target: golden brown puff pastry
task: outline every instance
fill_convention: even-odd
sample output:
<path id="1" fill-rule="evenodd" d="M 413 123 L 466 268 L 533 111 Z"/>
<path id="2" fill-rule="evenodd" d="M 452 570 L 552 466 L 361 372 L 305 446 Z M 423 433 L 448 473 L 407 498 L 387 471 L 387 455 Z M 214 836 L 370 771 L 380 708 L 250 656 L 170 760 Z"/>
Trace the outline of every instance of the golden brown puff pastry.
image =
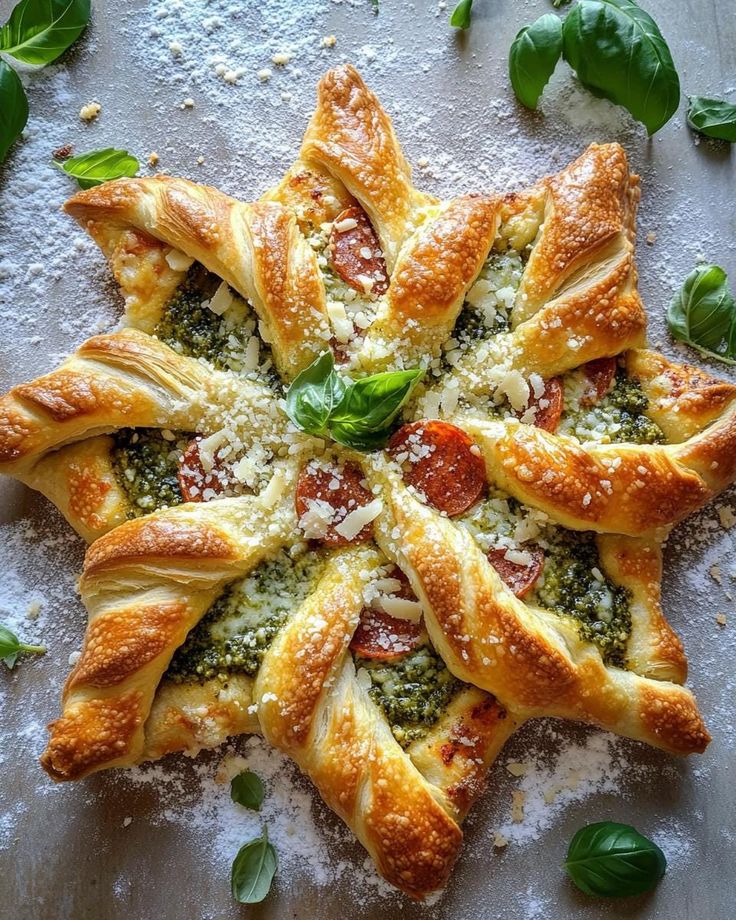
<path id="1" fill-rule="evenodd" d="M 245 573 L 290 538 L 294 529 L 293 470 L 273 505 L 262 496 L 168 509 L 116 529 L 89 549 L 81 587 L 90 615 L 83 651 L 65 686 L 62 717 L 51 725 L 51 739 L 41 762 L 55 779 L 74 779 L 103 768 L 128 765 L 175 750 L 195 751 L 216 741 L 210 733 L 257 730 L 295 759 L 314 781 L 325 799 L 353 828 L 387 878 L 411 895 L 420 896 L 445 882 L 462 840 L 458 823 L 483 789 L 486 770 L 515 724 L 490 696 L 472 687 L 460 688 L 428 736 L 403 751 L 393 736 L 387 722 L 358 679 L 348 646 L 364 601 L 363 593 L 381 554 L 367 546 L 336 551 L 325 560 L 313 591 L 291 616 L 266 653 L 254 681 L 238 679 L 207 699 L 211 686 L 178 686 L 160 680 L 186 633 L 218 594 L 225 581 Z"/>
<path id="2" fill-rule="evenodd" d="M 430 637 L 451 670 L 462 679 L 495 693 L 518 719 L 546 714 L 581 719 L 679 754 L 703 750 L 710 739 L 691 693 L 679 685 L 687 674 L 682 648 L 660 612 L 658 589 L 662 566 L 657 545 L 620 536 L 606 536 L 597 543 L 602 575 L 630 590 L 631 633 L 627 643 L 627 668 L 607 666 L 596 645 L 581 634 L 574 620 L 517 598 L 466 530 L 414 497 L 389 464 L 374 473 L 387 498 L 385 511 L 377 530 L 378 543 L 410 576 L 414 590 L 423 601 Z"/>
<path id="3" fill-rule="evenodd" d="M 734 478 L 734 387 L 644 351 L 645 316 L 637 292 L 633 249 L 638 187 L 619 145 L 594 145 L 561 174 L 511 196 L 463 196 L 442 202 L 416 190 L 387 115 L 354 69 L 346 65 L 325 76 L 299 158 L 282 182 L 252 206 L 180 179 L 125 180 L 75 195 L 68 207 L 105 250 L 127 302 L 128 330 L 88 341 L 59 371 L 14 390 L 0 401 L 0 468 L 46 492 L 88 539 L 110 530 L 89 549 L 81 586 L 90 619 L 83 652 L 65 687 L 62 717 L 53 724 L 43 766 L 58 780 L 217 744 L 231 734 L 260 730 L 311 776 L 325 800 L 349 823 L 389 880 L 417 899 L 443 884 L 459 849 L 460 821 L 482 790 L 487 768 L 517 724 L 541 713 L 585 720 L 681 754 L 704 749 L 709 737 L 688 690 L 684 652 L 659 608 L 661 555 L 657 537 Z M 327 345 L 356 373 L 427 363 L 426 385 L 405 411 L 420 427 L 417 458 L 446 492 L 478 486 L 462 510 L 432 507 L 432 480 L 418 482 L 395 448 L 366 456 L 331 448 L 288 427 L 266 359 L 225 361 L 230 338 L 246 323 L 248 306 L 258 315 L 250 340 L 264 347 L 286 383 Z M 197 641 L 209 655 L 222 609 L 243 611 L 238 588 L 284 555 L 303 555 L 308 514 L 295 510 L 308 458 L 343 470 L 355 469 L 352 497 L 373 484 L 371 511 L 336 550 L 323 532 L 319 572 L 276 622 L 255 666 L 223 675 L 181 656 Z M 180 504 L 119 525 L 132 509 L 114 454 L 120 431 L 205 438 L 210 469 L 257 466 L 248 494 Z M 403 664 L 423 660 L 428 692 L 440 700 L 417 732 L 403 728 L 387 686 L 400 681 Z M 226 322 L 204 351 L 165 333 L 162 319 L 192 297 L 197 318 L 223 308 Z M 560 585 L 559 557 L 573 560 L 587 594 L 566 596 Z M 420 428 L 437 417 L 455 433 L 427 447 Z M 442 451 L 460 439 L 465 465 L 447 475 Z M 190 445 L 170 451 L 187 486 Z M 628 493 L 642 489 L 667 501 L 626 502 Z M 424 620 L 403 620 L 407 607 Z"/>

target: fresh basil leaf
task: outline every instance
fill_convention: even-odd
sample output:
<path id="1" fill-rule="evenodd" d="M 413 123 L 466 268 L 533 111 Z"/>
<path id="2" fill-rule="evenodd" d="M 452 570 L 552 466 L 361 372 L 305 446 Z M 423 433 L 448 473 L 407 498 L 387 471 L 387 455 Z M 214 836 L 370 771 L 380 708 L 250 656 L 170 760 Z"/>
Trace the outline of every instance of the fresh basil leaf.
<path id="1" fill-rule="evenodd" d="M 570 844 L 564 867 L 578 888 L 587 894 L 597 897 L 620 897 L 641 894 L 653 888 L 664 875 L 666 868 L 666 859 L 660 848 L 629 825 L 612 822 L 599 822 L 584 827 L 577 831 Z"/>
<path id="2" fill-rule="evenodd" d="M 519 101 L 528 108 L 534 109 L 562 54 L 563 42 L 563 31 L 562 22 L 555 14 L 548 13 L 540 17 L 532 24 L 520 30 L 511 46 L 509 54 L 509 70 L 512 87 Z"/>
<path id="3" fill-rule="evenodd" d="M 46 650 L 44 646 L 31 645 L 24 643 L 6 626 L 0 624 L 0 659 L 9 669 L 13 668 L 17 661 L 19 654 L 23 652 L 40 654 L 44 654 Z"/>
<path id="4" fill-rule="evenodd" d="M 558 9 L 564 6 L 569 4 L 572 0 L 552 0 L 552 4 L 554 8 Z"/>
<path id="5" fill-rule="evenodd" d="M 241 847 L 232 864 L 231 881 L 231 889 L 233 897 L 238 902 L 247 904 L 261 902 L 268 895 L 277 866 L 277 853 L 269 841 L 266 828 L 264 828 L 262 836 L 250 841 Z"/>
<path id="6" fill-rule="evenodd" d="M 90 16 L 90 0 L 22 0 L 14 8 L 8 20 L 0 31 L 0 50 L 27 64 L 43 66 L 55 60 L 74 43 L 87 26 Z"/>
<path id="7" fill-rule="evenodd" d="M 54 163 L 61 169 L 76 179 L 81 188 L 87 189 L 105 182 L 123 177 L 132 177 L 136 175 L 139 169 L 139 163 L 137 159 L 126 151 L 108 148 L 97 151 L 93 151 L 72 157 L 62 162 Z"/>
<path id="8" fill-rule="evenodd" d="M 473 0 L 462 0 L 457 5 L 453 11 L 450 18 L 450 25 L 455 28 L 465 30 L 470 29 Z"/>
<path id="9" fill-rule="evenodd" d="M 695 130 L 701 134 L 736 144 L 736 105 L 721 100 L 697 96 L 688 96 L 687 123 Z"/>
<path id="10" fill-rule="evenodd" d="M 17 74 L 4 61 L 0 60 L 0 163 L 4 160 L 10 148 L 20 135 L 28 121 L 28 101 L 21 82 Z"/>
<path id="11" fill-rule="evenodd" d="M 409 398 L 414 388 L 425 372 L 420 369 L 380 373 L 360 379 L 348 387 L 342 399 L 330 417 L 330 429 L 333 434 L 336 429 L 343 432 L 348 430 L 359 436 L 382 433 L 387 430 Z"/>
<path id="12" fill-rule="evenodd" d="M 687 344 L 704 354 L 728 364 L 736 364 L 736 302 L 730 290 L 726 273 L 720 266 L 709 264 L 699 266 L 689 274 L 667 310 L 667 325 L 674 338 Z"/>
<path id="13" fill-rule="evenodd" d="M 563 28 L 563 51 L 565 59 L 576 72 L 582 83 L 593 92 L 623 106 L 653 134 L 671 118 L 677 109 L 680 96 L 680 83 L 668 46 L 653 18 L 631 0 L 581 0 L 566 17 Z"/>
<path id="14" fill-rule="evenodd" d="M 345 391 L 345 384 L 335 370 L 333 353 L 328 349 L 298 375 L 289 387 L 286 398 L 286 412 L 293 423 L 302 430 L 314 434 L 324 433 L 330 414 L 340 401 Z"/>
<path id="15" fill-rule="evenodd" d="M 336 423 L 330 427 L 330 434 L 333 440 L 342 445 L 360 451 L 369 452 L 384 448 L 392 432 L 391 426 L 375 431 L 367 430 L 361 426 L 348 423 Z"/>
<path id="16" fill-rule="evenodd" d="M 231 788 L 230 792 L 232 801 L 252 810 L 258 811 L 263 801 L 265 793 L 263 783 L 258 775 L 250 771 L 245 770 L 231 779 Z"/>

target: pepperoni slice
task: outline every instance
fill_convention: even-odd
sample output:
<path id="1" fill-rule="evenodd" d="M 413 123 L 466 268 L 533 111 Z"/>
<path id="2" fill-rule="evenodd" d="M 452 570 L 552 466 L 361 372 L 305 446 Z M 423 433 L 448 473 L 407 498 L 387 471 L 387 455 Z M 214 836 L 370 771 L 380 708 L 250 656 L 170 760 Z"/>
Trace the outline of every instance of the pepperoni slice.
<path id="1" fill-rule="evenodd" d="M 486 487 L 485 464 L 478 448 L 465 432 L 453 425 L 442 421 L 431 420 L 411 423 L 403 426 L 391 438 L 388 445 L 389 454 L 402 466 L 405 482 L 423 493 L 429 503 L 450 516 L 457 516 L 469 508 L 481 497 Z"/>
<path id="2" fill-rule="evenodd" d="M 202 436 L 197 436 L 188 445 L 180 461 L 177 475 L 183 498 L 187 502 L 203 502 L 210 499 L 203 496 L 206 491 L 211 490 L 217 495 L 223 494 L 232 479 L 231 471 L 216 456 L 211 470 L 206 472 L 200 453 L 199 444 Z"/>
<path id="3" fill-rule="evenodd" d="M 540 547 L 525 547 L 525 551 L 531 555 L 531 563 L 527 565 L 514 562 L 506 558 L 506 549 L 500 548 L 491 550 L 488 554 L 488 559 L 490 563 L 505 583 L 518 598 L 523 598 L 528 594 L 536 583 L 542 571 L 544 563 L 544 554 Z"/>
<path id="4" fill-rule="evenodd" d="M 580 401 L 582 406 L 592 406 L 599 402 L 609 390 L 614 379 L 617 367 L 617 359 L 612 357 L 593 360 L 584 365 L 583 369 L 586 381 L 584 393 Z"/>
<path id="5" fill-rule="evenodd" d="M 333 353 L 335 364 L 339 365 L 343 365 L 349 362 L 350 358 L 348 354 L 344 349 L 343 345 L 333 336 L 330 338 L 329 343 L 331 349 Z"/>
<path id="6" fill-rule="evenodd" d="M 365 279 L 370 279 L 373 283 L 368 293 L 379 295 L 385 293 L 388 288 L 388 279 L 385 262 L 378 239 L 367 215 L 358 205 L 342 210 L 333 223 L 328 244 L 333 269 L 346 283 L 361 293 L 366 293 Z"/>
<path id="7" fill-rule="evenodd" d="M 424 631 L 422 623 L 393 617 L 372 608 L 364 608 L 359 622 L 350 644 L 350 650 L 363 657 L 380 660 L 391 660 L 407 653 L 422 644 Z"/>
<path id="8" fill-rule="evenodd" d="M 332 510 L 332 515 L 319 539 L 330 545 L 343 545 L 368 541 L 372 538 L 372 524 L 367 524 L 352 540 L 348 540 L 335 529 L 352 511 L 371 502 L 374 496 L 360 483 L 365 478 L 361 468 L 356 464 L 348 462 L 341 466 L 334 465 L 324 466 L 308 464 L 300 470 L 296 491 L 296 510 L 299 518 L 314 509 L 313 503 L 326 503 Z M 318 505 L 318 509 L 324 508 L 324 504 Z"/>
<path id="9" fill-rule="evenodd" d="M 561 379 L 557 376 L 546 380 L 543 394 L 538 398 L 532 394 L 527 408 L 517 413 L 517 417 L 522 417 L 531 406 L 537 406 L 537 411 L 534 417 L 533 425 L 553 433 L 557 428 L 562 413 L 564 397 L 564 391 Z"/>
<path id="10" fill-rule="evenodd" d="M 399 567 L 394 566 L 387 577 L 397 580 L 401 583 L 401 587 L 391 595 L 407 600 L 417 600 L 416 596 L 413 591 L 406 575 Z"/>

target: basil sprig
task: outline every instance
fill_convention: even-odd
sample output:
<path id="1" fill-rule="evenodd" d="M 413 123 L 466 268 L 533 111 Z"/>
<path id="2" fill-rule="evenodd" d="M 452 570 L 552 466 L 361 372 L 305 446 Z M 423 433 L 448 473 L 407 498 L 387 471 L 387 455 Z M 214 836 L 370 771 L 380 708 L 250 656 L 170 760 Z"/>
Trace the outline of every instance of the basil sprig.
<path id="1" fill-rule="evenodd" d="M 62 162 L 54 162 L 56 166 L 71 176 L 75 178 L 82 189 L 87 189 L 105 182 L 123 177 L 132 177 L 136 175 L 139 169 L 139 163 L 137 159 L 126 151 L 110 148 L 106 148 L 101 150 L 89 152 L 72 157 Z"/>
<path id="2" fill-rule="evenodd" d="M 335 372 L 333 352 L 328 350 L 321 355 L 297 376 L 289 388 L 286 398 L 286 410 L 289 417 L 298 427 L 307 432 L 315 434 L 323 433 L 331 414 L 343 397 L 346 387 L 344 380 Z"/>
<path id="3" fill-rule="evenodd" d="M 0 163 L 4 160 L 9 149 L 21 134 L 27 122 L 29 112 L 27 98 L 19 77 L 4 61 L 0 60 Z"/>
<path id="4" fill-rule="evenodd" d="M 624 107 L 654 135 L 676 112 L 680 97 L 680 83 L 668 46 L 654 19 L 631 0 L 581 0 L 566 17 L 563 28 L 564 56 L 583 84 L 594 93 Z"/>
<path id="5" fill-rule="evenodd" d="M 570 11 L 561 27 L 562 43 L 558 40 L 559 25 L 553 25 L 553 14 L 547 14 L 518 35 L 510 50 L 509 66 L 513 88 L 519 100 L 530 108 L 534 107 L 560 56 L 564 57 L 584 85 L 594 94 L 624 107 L 653 134 L 671 118 L 677 109 L 680 96 L 679 78 L 666 42 L 653 18 L 631 0 L 581 0 Z"/>
<path id="6" fill-rule="evenodd" d="M 585 893 L 597 897 L 620 897 L 641 894 L 652 889 L 664 875 L 666 868 L 666 859 L 660 848 L 629 825 L 612 822 L 598 822 L 577 830 L 570 844 L 564 867 L 578 888 Z"/>
<path id="7" fill-rule="evenodd" d="M 522 28 L 518 33 L 511 46 L 509 56 L 509 70 L 512 86 L 517 97 L 527 108 L 535 109 L 544 88 L 551 76 L 562 53 L 563 43 L 563 34 L 562 21 L 555 15 L 548 13 L 538 18 L 532 25 Z"/>
<path id="8" fill-rule="evenodd" d="M 10 670 L 14 667 L 20 654 L 27 653 L 44 654 L 46 650 L 44 646 L 32 645 L 23 642 L 6 626 L 0 624 L 0 659 Z"/>
<path id="9" fill-rule="evenodd" d="M 454 9 L 450 18 L 450 25 L 455 28 L 465 30 L 470 29 L 473 0 L 461 0 Z"/>
<path id="10" fill-rule="evenodd" d="M 264 827 L 262 836 L 254 839 L 243 845 L 233 861 L 231 875 L 231 889 L 233 898 L 240 903 L 249 904 L 262 902 L 269 892 L 277 866 L 277 853 L 268 839 L 267 829 Z"/>
<path id="11" fill-rule="evenodd" d="M 338 443 L 363 451 L 371 451 L 384 446 L 390 434 L 392 424 L 424 373 L 421 369 L 380 373 L 353 381 L 336 373 L 332 351 L 326 351 L 296 377 L 289 388 L 286 398 L 286 412 L 293 423 L 303 431 L 319 436 L 330 437 Z"/>
<path id="12" fill-rule="evenodd" d="M 5 53 L 26 64 L 42 66 L 55 60 L 66 51 L 85 29 L 90 17 L 90 0 L 21 0 L 12 11 L 8 20 L 0 29 L 0 51 Z M 10 148 L 20 135 L 28 120 L 28 101 L 20 79 L 4 61 L 0 61 L 0 163 L 4 160 Z"/>
<path id="13" fill-rule="evenodd" d="M 0 50 L 27 64 L 42 66 L 53 62 L 76 41 L 87 26 L 90 16 L 90 0 L 22 0 L 14 8 L 8 20 L 0 31 Z"/>
<path id="14" fill-rule="evenodd" d="M 736 144 L 736 106 L 723 100 L 708 98 L 701 96 L 688 96 L 687 123 L 696 131 L 704 135 Z"/>
<path id="15" fill-rule="evenodd" d="M 231 786 L 230 793 L 232 801 L 245 807 L 255 811 L 259 810 L 264 798 L 265 793 L 263 784 L 259 776 L 251 771 L 246 770 L 231 779 Z"/>
<path id="16" fill-rule="evenodd" d="M 674 338 L 687 344 L 707 356 L 728 364 L 736 364 L 736 302 L 730 290 L 726 272 L 716 264 L 699 265 L 688 276 L 667 310 L 667 325 Z"/>

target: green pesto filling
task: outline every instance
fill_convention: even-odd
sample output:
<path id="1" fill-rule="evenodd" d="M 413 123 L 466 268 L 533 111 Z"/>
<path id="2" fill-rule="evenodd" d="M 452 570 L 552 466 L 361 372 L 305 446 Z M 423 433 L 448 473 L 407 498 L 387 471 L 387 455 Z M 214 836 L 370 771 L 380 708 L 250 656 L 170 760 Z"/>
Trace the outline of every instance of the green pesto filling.
<path id="1" fill-rule="evenodd" d="M 178 480 L 178 459 L 192 435 L 181 432 L 167 432 L 167 438 L 160 429 L 128 428 L 119 430 L 114 436 L 114 445 L 112 453 L 113 467 L 118 481 L 130 503 L 128 517 L 137 517 L 162 508 L 180 504 L 183 500 Z"/>
<path id="2" fill-rule="evenodd" d="M 355 657 L 356 667 L 367 669 L 372 685 L 368 692 L 372 699 L 384 712 L 396 739 L 402 747 L 406 748 L 414 741 L 424 736 L 437 721 L 461 684 L 449 671 L 442 660 L 430 645 L 424 645 L 391 662 Z"/>
<path id="3" fill-rule="evenodd" d="M 266 652 L 292 612 L 310 592 L 323 564 L 324 555 L 309 551 L 295 561 L 282 551 L 276 557 L 261 564 L 247 577 L 229 586 L 210 608 L 202 619 L 189 633 L 184 643 L 176 652 L 165 675 L 175 683 L 200 682 L 215 678 L 225 683 L 231 674 L 255 676 Z"/>
<path id="4" fill-rule="evenodd" d="M 188 272 L 186 278 L 165 306 L 153 334 L 179 354 L 210 361 L 217 369 L 244 372 L 249 368 L 255 373 L 253 365 L 246 357 L 250 340 L 258 332 L 256 319 L 248 304 L 230 288 L 234 300 L 221 316 L 207 306 L 221 284 L 221 278 L 207 271 L 200 263 L 194 263 Z M 270 356 L 263 342 L 258 343 L 258 364 L 261 369 L 270 370 Z M 273 378 L 272 370 L 269 379 Z"/>
<path id="5" fill-rule="evenodd" d="M 161 318 L 154 331 L 157 337 L 179 353 L 189 356 L 207 359 L 220 369 L 224 368 L 222 356 L 227 344 L 227 333 L 222 328 L 222 318 L 202 304 L 213 297 L 220 283 L 220 279 L 197 263 L 189 269 L 185 280 L 165 306 Z"/>
<path id="6" fill-rule="evenodd" d="M 484 264 L 478 277 L 466 296 L 466 300 L 456 322 L 453 332 L 453 339 L 457 340 L 460 349 L 465 349 L 474 343 L 506 331 L 510 328 L 512 299 L 521 281 L 525 259 L 524 255 L 511 251 L 506 252 L 491 252 Z"/>
<path id="7" fill-rule="evenodd" d="M 614 409 L 618 410 L 621 428 L 613 440 L 641 444 L 664 443 L 665 437 L 659 426 L 645 415 L 648 405 L 648 399 L 637 379 L 627 377 L 623 371 L 618 370 L 613 388 L 607 395 L 607 400 Z"/>
<path id="8" fill-rule="evenodd" d="M 562 616 L 569 615 L 577 620 L 581 638 L 596 644 L 607 664 L 625 667 L 627 642 L 631 631 L 630 594 L 628 590 L 609 581 L 601 572 L 599 556 L 594 535 L 590 533 L 561 532 L 545 552 L 545 562 L 542 577 L 535 591 L 536 602 Z M 602 581 L 595 577 L 594 570 L 601 575 Z"/>
<path id="9" fill-rule="evenodd" d="M 600 439 L 601 432 L 605 434 L 608 441 L 614 443 L 654 444 L 665 442 L 664 434 L 657 424 L 645 415 L 649 402 L 638 380 L 628 377 L 623 369 L 618 368 L 613 388 L 594 406 L 573 408 L 563 419 L 560 430 L 564 433 L 569 433 L 583 441 Z"/>

